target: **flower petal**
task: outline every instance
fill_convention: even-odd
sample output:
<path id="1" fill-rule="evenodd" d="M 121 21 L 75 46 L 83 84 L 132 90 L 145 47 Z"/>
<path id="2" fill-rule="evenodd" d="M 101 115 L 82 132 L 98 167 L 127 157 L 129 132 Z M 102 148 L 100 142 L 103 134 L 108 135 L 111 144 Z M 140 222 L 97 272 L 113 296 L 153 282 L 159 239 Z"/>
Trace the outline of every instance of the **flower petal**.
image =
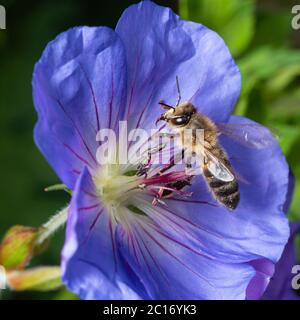
<path id="1" fill-rule="evenodd" d="M 246 182 L 240 181 L 241 201 L 236 213 L 246 226 L 249 222 L 255 226 L 256 236 L 260 239 L 252 239 L 251 245 L 248 249 L 249 252 L 256 248 L 255 252 L 259 255 L 268 259 L 276 263 L 280 257 L 289 237 L 290 232 L 288 222 L 284 212 L 286 203 L 289 196 L 290 190 L 289 168 L 284 155 L 281 150 L 277 142 L 272 138 L 272 134 L 269 132 L 269 140 L 275 142 L 263 149 L 249 148 L 230 140 L 230 137 L 226 138 L 221 141 L 231 158 L 232 164 L 235 170 Z M 246 118 L 235 116 L 231 116 L 229 123 L 232 125 L 255 125 L 257 132 L 265 131 L 264 127 Z M 241 232 L 246 230 L 241 229 Z"/>
<path id="2" fill-rule="evenodd" d="M 38 146 L 58 175 L 68 187 L 73 188 L 76 180 L 84 165 L 92 168 L 96 166 L 95 154 L 97 146 L 96 135 L 100 128 L 106 128 L 113 127 L 121 115 L 123 102 L 126 98 L 126 65 L 124 49 L 116 33 L 108 28 L 101 27 L 97 28 L 77 27 L 60 34 L 55 40 L 49 43 L 38 63 L 36 64 L 33 76 L 33 90 L 34 102 L 38 113 L 39 119 L 35 129 L 35 139 Z"/>
<path id="3" fill-rule="evenodd" d="M 297 295 L 297 291 L 292 288 L 292 278 L 296 275 L 292 273 L 292 269 L 294 265 L 297 265 L 297 261 L 295 249 L 295 238 L 300 231 L 300 223 L 291 223 L 291 235 L 289 240 L 286 246 L 281 258 L 275 267 L 275 273 L 271 280 L 269 285 L 266 291 L 263 296 L 263 299 L 268 300 L 299 300 L 300 298 L 299 292 Z"/>
<path id="4" fill-rule="evenodd" d="M 251 262 L 250 261 L 250 265 L 252 265 L 256 271 L 255 275 L 251 280 L 247 288 L 246 295 L 247 300 L 256 300 L 261 298 L 267 287 L 272 276 L 273 276 L 275 269 L 275 265 L 270 260 L 264 259 L 259 259 Z"/>
<path id="5" fill-rule="evenodd" d="M 84 169 L 76 184 L 69 212 L 65 245 L 62 252 L 62 265 L 63 281 L 71 291 L 77 294 L 84 299 L 134 299 L 147 298 L 145 292 L 141 283 L 132 270 L 119 255 L 114 237 L 115 229 L 115 225 L 107 211 L 98 200 L 95 194 L 95 188 L 88 170 Z"/>
<path id="6" fill-rule="evenodd" d="M 289 240 L 279 261 L 276 265 L 276 270 L 275 268 L 275 264 L 266 259 L 261 259 L 255 260 L 250 263 L 256 270 L 256 274 L 248 285 L 246 297 L 249 300 L 264 299 L 271 299 L 275 297 L 279 299 L 280 295 L 286 294 L 289 296 L 296 298 L 295 292 L 292 291 L 288 285 L 286 278 L 290 273 L 292 267 L 296 262 L 296 258 L 294 252 L 294 243 L 293 243 L 296 233 L 300 231 L 300 224 L 291 224 L 291 234 Z M 289 173 L 288 191 L 285 203 L 282 210 L 287 213 L 291 202 L 294 189 L 294 177 L 290 168 Z M 271 288 L 264 292 L 268 286 Z M 277 291 L 272 289 L 277 288 Z M 288 263 L 285 263 L 287 259 Z M 271 279 L 271 284 L 269 284 Z"/>
<path id="7" fill-rule="evenodd" d="M 122 252 L 123 256 L 127 258 L 130 265 L 144 282 L 149 292 L 152 299 L 244 299 L 247 285 L 255 273 L 252 267 L 246 264 L 224 263 L 210 258 L 202 254 L 200 250 L 196 250 L 188 245 L 187 242 L 183 236 L 176 237 L 169 234 L 165 229 L 165 225 L 164 220 L 159 224 L 152 221 L 147 217 L 136 217 L 128 216 L 130 227 L 129 232 L 123 233 L 119 232 L 117 239 Z"/>
<path id="8" fill-rule="evenodd" d="M 156 5 L 150 1 L 142 1 L 138 5 L 134 5 L 125 10 L 118 23 L 116 29 L 126 48 L 129 81 L 128 81 L 127 116 L 133 125 L 148 128 L 154 125 L 155 120 L 162 111 L 158 103 L 163 98 L 168 104 L 175 104 L 178 96 L 176 85 L 176 76 L 178 76 L 183 100 L 190 100 L 204 113 L 219 121 L 225 121 L 229 116 L 240 92 L 240 73 L 232 58 L 228 49 L 221 38 L 214 32 L 199 24 L 182 20 L 169 9 Z"/>

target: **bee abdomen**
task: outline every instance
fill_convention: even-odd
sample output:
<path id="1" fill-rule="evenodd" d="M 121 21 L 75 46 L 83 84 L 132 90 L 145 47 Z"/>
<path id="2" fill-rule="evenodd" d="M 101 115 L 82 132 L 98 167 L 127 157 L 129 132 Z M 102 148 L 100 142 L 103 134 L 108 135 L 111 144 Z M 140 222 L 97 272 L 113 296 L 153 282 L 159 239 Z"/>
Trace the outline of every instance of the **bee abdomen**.
<path id="1" fill-rule="evenodd" d="M 218 200 L 222 203 L 227 207 L 232 210 L 236 209 L 236 208 L 238 204 L 240 199 L 240 195 L 239 191 L 236 191 L 236 192 L 228 194 L 229 195 L 223 196 L 218 198 Z"/>
<path id="2" fill-rule="evenodd" d="M 238 185 L 236 181 L 237 180 L 234 180 L 230 182 L 226 182 L 222 185 L 218 187 L 212 187 L 210 183 L 210 187 L 214 189 L 214 192 L 217 196 L 222 197 L 230 195 L 235 193 L 238 192 Z"/>
<path id="3" fill-rule="evenodd" d="M 235 178 L 234 180 L 228 182 L 220 180 L 213 176 L 206 166 L 204 166 L 204 171 L 203 169 L 204 177 L 205 175 L 209 187 L 217 200 L 228 208 L 232 210 L 234 210 L 237 206 L 239 202 L 240 198 L 239 187 L 237 182 Z"/>

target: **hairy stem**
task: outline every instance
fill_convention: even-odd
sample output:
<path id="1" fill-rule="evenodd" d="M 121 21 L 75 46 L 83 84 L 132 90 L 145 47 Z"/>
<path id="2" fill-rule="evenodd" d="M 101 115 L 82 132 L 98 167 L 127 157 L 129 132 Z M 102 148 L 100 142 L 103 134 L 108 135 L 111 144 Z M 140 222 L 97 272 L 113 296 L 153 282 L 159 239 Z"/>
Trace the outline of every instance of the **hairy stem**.
<path id="1" fill-rule="evenodd" d="M 47 222 L 42 226 L 42 230 L 36 242 L 39 246 L 41 244 L 50 237 L 61 227 L 66 224 L 68 209 L 70 207 L 66 207 L 59 211 L 58 213 L 51 217 L 49 221 Z"/>

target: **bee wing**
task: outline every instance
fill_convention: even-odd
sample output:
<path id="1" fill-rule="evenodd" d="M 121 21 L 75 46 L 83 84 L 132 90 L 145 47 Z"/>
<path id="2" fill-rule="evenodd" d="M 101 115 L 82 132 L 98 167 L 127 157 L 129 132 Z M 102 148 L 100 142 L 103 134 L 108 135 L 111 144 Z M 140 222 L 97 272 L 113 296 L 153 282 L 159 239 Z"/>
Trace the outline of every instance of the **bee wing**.
<path id="1" fill-rule="evenodd" d="M 211 174 L 219 180 L 223 181 L 228 182 L 235 180 L 235 177 L 231 170 L 227 168 L 225 164 L 212 154 L 209 150 L 205 149 L 204 150 L 204 160 L 206 163 L 207 167 Z"/>
<path id="2" fill-rule="evenodd" d="M 218 130 L 218 134 L 227 136 L 238 143 L 250 148 L 259 149 L 263 149 L 268 148 L 275 144 L 279 137 L 269 129 L 265 127 L 261 126 L 257 124 L 238 124 L 220 123 L 216 124 Z"/>

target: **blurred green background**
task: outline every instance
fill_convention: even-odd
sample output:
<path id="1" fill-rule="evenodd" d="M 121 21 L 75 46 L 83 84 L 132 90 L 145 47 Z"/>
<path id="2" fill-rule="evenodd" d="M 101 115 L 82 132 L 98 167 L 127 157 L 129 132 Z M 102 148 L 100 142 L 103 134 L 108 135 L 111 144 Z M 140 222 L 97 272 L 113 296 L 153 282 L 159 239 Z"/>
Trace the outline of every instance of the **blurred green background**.
<path id="1" fill-rule="evenodd" d="M 130 4 L 138 1 L 123 0 L 105 1 L 69 0 L 33 1 L 1 0 L 0 4 L 6 7 L 7 15 L 7 30 L 0 30 L 0 141 L 1 181 L 0 186 L 1 210 L 0 237 L 11 226 L 15 224 L 38 226 L 45 222 L 51 215 L 68 202 L 68 195 L 62 192 L 44 193 L 44 188 L 59 181 L 34 144 L 32 134 L 36 118 L 31 95 L 31 77 L 34 64 L 39 58 L 46 44 L 58 34 L 70 27 L 78 25 L 106 25 L 114 27 L 122 11 Z M 280 0 L 161 0 L 156 2 L 173 8 L 184 18 L 202 23 L 216 31 L 224 38 L 241 69 L 243 77 L 243 87 L 240 99 L 236 107 L 236 114 L 245 115 L 280 132 L 280 142 L 296 178 L 296 188 L 289 214 L 290 220 L 300 220 L 300 30 L 293 30 L 291 23 L 293 16 L 290 10 L 298 1 Z M 33 264 L 59 264 L 59 252 L 63 242 L 62 230 L 53 239 L 47 252 L 33 260 Z M 63 290 L 59 292 L 44 293 L 30 292 L 15 293 L 7 291 L 3 294 L 5 299 L 62 299 L 72 297 Z"/>

